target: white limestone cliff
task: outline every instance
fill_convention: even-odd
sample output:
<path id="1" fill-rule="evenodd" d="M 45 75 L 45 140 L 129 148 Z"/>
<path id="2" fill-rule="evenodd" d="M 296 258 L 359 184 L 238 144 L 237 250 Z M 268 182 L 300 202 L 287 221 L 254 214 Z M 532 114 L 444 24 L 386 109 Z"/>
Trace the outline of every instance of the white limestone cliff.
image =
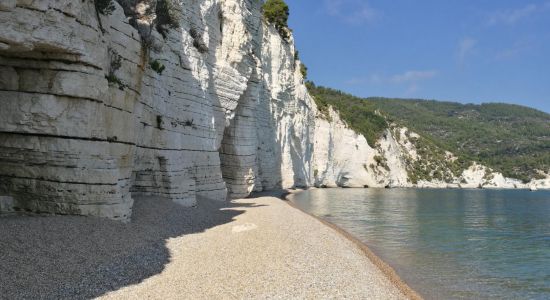
<path id="1" fill-rule="evenodd" d="M 303 82 L 292 39 L 283 40 L 276 29 L 262 21 L 260 0 L 182 0 L 178 26 L 164 29 L 162 35 L 154 25 L 154 17 L 146 13 L 156 4 L 155 0 L 117 1 L 124 4 L 135 3 L 135 7 L 122 7 L 115 1 L 113 13 L 106 15 L 97 12 L 93 1 L 9 0 L 0 3 L 0 186 L 0 211 L 21 210 L 38 212 L 100 216 L 124 220 L 130 218 L 134 194 L 159 195 L 188 206 L 194 205 L 198 198 L 223 199 L 248 196 L 251 192 L 268 189 L 317 186 L 374 187 L 399 187 L 412 186 L 408 179 L 406 155 L 416 157 L 414 146 L 408 139 L 396 139 L 394 131 L 389 130 L 377 144 L 369 146 L 365 138 L 349 129 L 334 110 L 330 112 L 331 122 L 321 117 Z M 499 187 L 508 187 L 516 183 L 496 176 L 490 184 Z M 472 172 L 464 175 L 470 186 L 480 183 Z M 540 187 L 549 186 L 548 181 L 535 184 Z"/>
<path id="2" fill-rule="evenodd" d="M 527 187 L 532 190 L 545 189 L 550 189 L 550 174 L 547 174 L 543 172 L 541 172 L 541 175 L 545 178 L 533 180 L 527 184 Z"/>
<path id="3" fill-rule="evenodd" d="M 411 186 L 407 179 L 407 174 L 402 156 L 403 149 L 395 140 L 391 131 L 387 130 L 382 138 L 378 141 L 377 148 L 372 148 L 363 135 L 358 134 L 347 126 L 333 109 L 329 108 L 328 118 L 318 113 L 315 126 L 314 163 L 314 169 L 315 185 L 322 187 L 388 187 L 392 186 L 406 187 Z"/>
<path id="4" fill-rule="evenodd" d="M 314 105 L 308 95 L 294 57 L 294 41 L 281 39 L 277 31 L 261 20 L 261 2 L 252 0 L 182 1 L 179 26 L 158 32 L 146 12 L 154 8 L 156 1 L 123 1 L 119 3 L 138 3 L 133 7 L 122 7 L 115 1 L 113 13 L 104 15 L 97 12 L 93 1 L 19 1 L 1 2 L 0 21 L 5 25 L 0 33 L 0 195 L 17 210 L 70 214 L 95 215 L 127 220 L 131 214 L 132 194 L 161 195 L 184 205 L 194 205 L 198 197 L 217 199 L 246 196 L 253 190 L 310 185 L 314 115 L 312 111 Z"/>

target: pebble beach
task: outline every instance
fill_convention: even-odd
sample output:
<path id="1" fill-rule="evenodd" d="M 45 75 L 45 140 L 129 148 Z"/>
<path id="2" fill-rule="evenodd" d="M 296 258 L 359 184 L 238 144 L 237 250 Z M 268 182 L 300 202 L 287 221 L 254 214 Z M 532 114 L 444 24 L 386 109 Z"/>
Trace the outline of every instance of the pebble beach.
<path id="1" fill-rule="evenodd" d="M 339 298 L 366 299 L 403 299 L 410 298 L 402 288 L 376 265 L 352 239 L 317 219 L 293 207 L 279 198 L 268 195 L 227 202 L 203 200 L 195 208 L 183 208 L 167 200 L 149 197 L 136 199 L 132 221 L 126 224 L 99 218 L 67 216 L 10 216 L 0 218 L 0 247 L 3 257 L 0 261 L 0 294 L 9 299 L 32 298 L 178 299 Z"/>

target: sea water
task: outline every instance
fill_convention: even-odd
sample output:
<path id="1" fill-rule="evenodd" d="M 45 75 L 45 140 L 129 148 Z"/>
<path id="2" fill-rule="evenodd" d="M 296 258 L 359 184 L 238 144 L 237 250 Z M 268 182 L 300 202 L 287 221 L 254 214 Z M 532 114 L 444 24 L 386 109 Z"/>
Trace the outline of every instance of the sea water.
<path id="1" fill-rule="evenodd" d="M 501 190 L 417 189 L 370 189 L 313 189 L 296 194 L 290 198 L 301 209 L 335 224 L 347 231 L 369 246 L 377 255 L 394 268 L 401 278 L 427 299 L 550 299 L 550 191 Z"/>

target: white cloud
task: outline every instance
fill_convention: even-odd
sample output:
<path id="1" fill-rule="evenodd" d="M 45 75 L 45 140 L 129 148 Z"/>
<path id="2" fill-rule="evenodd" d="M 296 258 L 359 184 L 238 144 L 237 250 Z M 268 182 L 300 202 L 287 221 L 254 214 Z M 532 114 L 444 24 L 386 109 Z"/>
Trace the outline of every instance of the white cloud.
<path id="1" fill-rule="evenodd" d="M 390 77 L 390 82 L 397 84 L 407 84 L 408 87 L 404 93 L 405 96 L 412 96 L 420 89 L 419 82 L 425 80 L 430 79 L 436 76 L 438 72 L 434 70 L 411 70 L 405 72 L 401 74 L 397 74 Z"/>
<path id="2" fill-rule="evenodd" d="M 379 11 L 371 7 L 366 1 L 358 0 L 324 0 L 324 7 L 327 13 L 332 16 L 340 19 L 346 22 L 351 24 L 358 25 L 364 23 L 372 22 L 378 19 L 382 15 Z"/>
<path id="3" fill-rule="evenodd" d="M 345 82 L 346 84 L 351 85 L 374 84 L 402 84 L 415 83 L 435 77 L 439 73 L 435 70 L 410 70 L 402 73 L 396 74 L 389 76 L 385 76 L 377 73 L 364 77 L 359 77 L 353 78 Z"/>
<path id="4" fill-rule="evenodd" d="M 488 23 L 489 25 L 506 24 L 514 24 L 522 20 L 530 17 L 536 13 L 544 11 L 550 9 L 550 1 L 540 5 L 534 4 L 528 4 L 520 8 L 496 11 L 489 16 Z"/>
<path id="5" fill-rule="evenodd" d="M 535 47 L 536 42 L 532 39 L 525 39 L 515 42 L 511 47 L 507 48 L 501 49 L 497 51 L 494 57 L 495 60 L 504 60 L 513 58 L 526 52 Z"/>
<path id="6" fill-rule="evenodd" d="M 391 82 L 396 83 L 416 82 L 421 80 L 428 79 L 429 79 L 437 75 L 437 71 L 433 70 L 427 70 L 423 71 L 411 70 L 412 71 L 407 71 L 401 74 L 399 74 L 395 75 L 390 78 Z"/>
<path id="7" fill-rule="evenodd" d="M 474 51 L 475 45 L 476 47 L 477 42 L 475 39 L 468 37 L 462 39 L 459 43 L 458 48 L 458 58 L 460 63 L 464 62 L 465 58 Z"/>
<path id="8" fill-rule="evenodd" d="M 356 77 L 346 81 L 345 83 L 349 85 L 355 85 L 374 84 L 379 84 L 384 83 L 385 79 L 384 77 L 379 74 L 373 74 L 366 77 Z"/>
<path id="9" fill-rule="evenodd" d="M 402 73 L 396 74 L 390 76 L 386 76 L 378 74 L 373 74 L 365 77 L 361 77 L 353 78 L 347 81 L 346 84 L 351 85 L 363 85 L 367 84 L 380 85 L 391 85 L 394 89 L 396 86 L 400 86 L 405 89 L 404 92 L 404 96 L 410 96 L 417 92 L 420 88 L 419 83 L 426 80 L 436 77 L 439 71 L 433 70 L 410 70 Z"/>

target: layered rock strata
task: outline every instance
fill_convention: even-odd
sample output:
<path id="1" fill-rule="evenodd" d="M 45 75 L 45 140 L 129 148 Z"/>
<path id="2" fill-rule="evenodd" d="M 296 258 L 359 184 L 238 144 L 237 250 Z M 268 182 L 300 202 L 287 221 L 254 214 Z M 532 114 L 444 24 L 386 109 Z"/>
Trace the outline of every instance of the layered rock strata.
<path id="1" fill-rule="evenodd" d="M 303 82 L 292 39 L 282 39 L 276 29 L 264 22 L 261 16 L 261 0 L 183 0 L 177 8 L 178 26 L 155 26 L 155 0 L 113 2 L 113 11 L 99 13 L 94 1 L 11 0 L 0 3 L 0 185 L 0 211 L 20 210 L 64 214 L 93 215 L 125 220 L 131 217 L 132 195 L 153 195 L 166 197 L 187 206 L 195 205 L 198 197 L 220 199 L 243 197 L 255 190 L 316 186 L 382 187 L 387 186 L 410 186 L 403 154 L 414 150 L 408 141 L 398 141 L 390 129 L 373 149 L 363 137 L 349 129 L 334 110 L 330 122 L 321 117 Z M 507 179 L 495 180 L 497 186 L 510 184 Z"/>
<path id="2" fill-rule="evenodd" d="M 104 14 L 98 12 L 93 1 L 18 1 L 5 2 L 0 8 L 0 20 L 4 25 L 0 35 L 0 194 L 5 200 L 3 206 L 21 210 L 67 214 L 95 215 L 127 220 L 131 214 L 132 194 L 160 195 L 185 205 L 194 205 L 197 196 L 218 199 L 247 196 L 252 190 L 310 184 L 310 167 L 314 118 L 312 104 L 296 68 L 293 41 L 280 39 L 278 32 L 261 20 L 261 1 L 182 1 L 178 27 L 163 30 L 162 35 L 143 13 L 154 7 L 156 1 L 140 1 L 130 8 L 113 1 L 114 11 Z M 132 10 L 138 17 L 124 14 Z"/>

